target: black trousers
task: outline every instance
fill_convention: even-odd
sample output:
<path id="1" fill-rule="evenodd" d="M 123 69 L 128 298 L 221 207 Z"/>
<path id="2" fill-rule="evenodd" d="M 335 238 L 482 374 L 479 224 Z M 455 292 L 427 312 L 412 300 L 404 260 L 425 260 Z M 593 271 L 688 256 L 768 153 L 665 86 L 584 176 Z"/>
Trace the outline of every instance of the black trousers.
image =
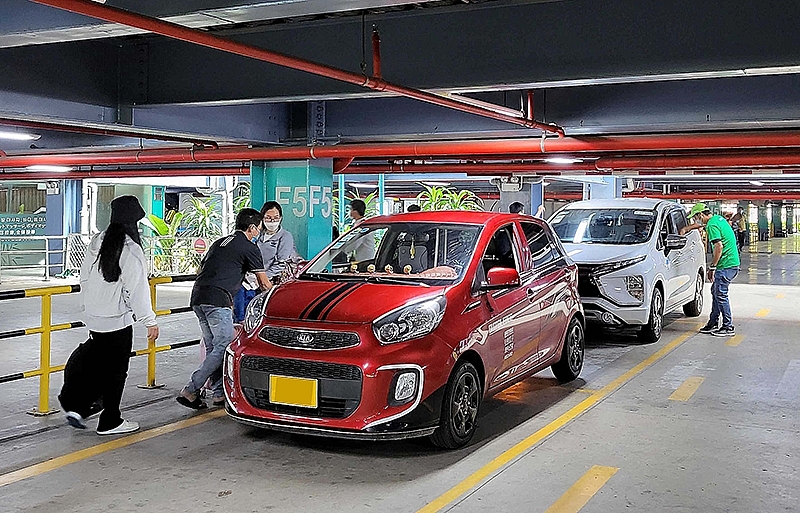
<path id="1" fill-rule="evenodd" d="M 97 429 L 101 431 L 115 428 L 123 422 L 119 408 L 127 376 L 133 339 L 133 330 L 130 326 L 120 330 L 111 332 L 89 332 L 89 339 L 73 351 L 65 366 L 63 387 L 58 397 L 63 410 L 76 412 L 85 418 L 89 415 L 92 404 L 102 399 L 103 409 Z"/>

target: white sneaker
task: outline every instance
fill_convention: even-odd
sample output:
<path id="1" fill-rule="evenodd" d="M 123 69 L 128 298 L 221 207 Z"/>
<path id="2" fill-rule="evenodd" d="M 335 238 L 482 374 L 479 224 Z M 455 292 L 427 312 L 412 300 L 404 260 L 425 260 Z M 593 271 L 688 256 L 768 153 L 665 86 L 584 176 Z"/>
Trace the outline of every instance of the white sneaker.
<path id="1" fill-rule="evenodd" d="M 71 426 L 77 429 L 86 429 L 85 419 L 79 414 L 75 412 L 71 411 L 66 411 L 65 416 L 67 423 Z"/>
<path id="2" fill-rule="evenodd" d="M 137 431 L 140 427 L 138 423 L 133 421 L 123 420 L 121 424 L 115 428 L 103 431 L 98 430 L 96 431 L 98 435 L 110 435 L 130 433 Z"/>

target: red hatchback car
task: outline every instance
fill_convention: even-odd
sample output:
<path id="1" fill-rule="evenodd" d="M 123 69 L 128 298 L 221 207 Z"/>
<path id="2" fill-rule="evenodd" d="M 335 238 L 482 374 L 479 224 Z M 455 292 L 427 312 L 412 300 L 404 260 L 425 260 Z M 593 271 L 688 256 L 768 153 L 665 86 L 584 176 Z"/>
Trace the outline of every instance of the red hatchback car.
<path id="1" fill-rule="evenodd" d="M 466 445 L 474 434 L 481 400 L 549 366 L 559 381 L 568 383 L 580 374 L 584 356 L 584 317 L 577 290 L 577 269 L 545 222 L 527 216 L 484 212 L 445 211 L 412 213 L 368 219 L 340 237 L 309 263 L 297 278 L 255 298 L 249 305 L 243 331 L 226 352 L 224 371 L 228 415 L 242 423 L 271 429 L 316 435 L 362 439 L 394 439 L 428 436 L 440 447 L 455 448 Z"/>

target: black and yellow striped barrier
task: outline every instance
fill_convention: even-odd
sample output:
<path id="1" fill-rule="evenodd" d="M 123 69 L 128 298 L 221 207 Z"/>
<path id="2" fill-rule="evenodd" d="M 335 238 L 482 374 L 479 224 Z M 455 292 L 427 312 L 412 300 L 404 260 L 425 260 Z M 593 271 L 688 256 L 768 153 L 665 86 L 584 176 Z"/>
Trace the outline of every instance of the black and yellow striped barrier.
<path id="1" fill-rule="evenodd" d="M 63 371 L 64 366 L 51 366 L 50 354 L 51 350 L 51 333 L 85 326 L 84 322 L 76 321 L 53 325 L 51 317 L 52 311 L 52 296 L 80 292 L 80 285 L 61 286 L 5 291 L 0 291 L 0 301 L 36 297 L 41 297 L 42 304 L 41 313 L 41 326 L 37 327 L 0 332 L 0 339 L 5 339 L 36 334 L 40 334 L 40 364 L 38 369 L 8 375 L 0 377 L 0 383 L 7 382 L 39 376 L 39 405 L 30 412 L 35 415 L 45 415 L 55 412 L 49 408 L 50 373 Z M 154 340 L 148 339 L 148 345 L 146 349 L 131 352 L 131 356 L 148 355 L 147 382 L 141 387 L 148 388 L 157 388 L 155 376 L 157 353 L 198 344 L 198 340 L 168 345 L 157 346 Z M 183 307 L 171 309 L 155 310 L 156 300 L 156 286 L 160 284 L 194 281 L 196 275 L 178 275 L 178 276 L 150 278 L 151 298 L 153 308 L 157 315 L 161 316 L 191 311 L 191 307 Z"/>

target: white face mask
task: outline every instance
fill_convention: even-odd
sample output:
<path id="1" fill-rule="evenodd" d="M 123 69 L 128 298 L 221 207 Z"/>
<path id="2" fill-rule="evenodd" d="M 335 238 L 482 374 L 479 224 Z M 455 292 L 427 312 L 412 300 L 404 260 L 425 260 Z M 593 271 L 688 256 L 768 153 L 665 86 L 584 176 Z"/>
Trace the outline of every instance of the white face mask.
<path id="1" fill-rule="evenodd" d="M 264 225 L 267 231 L 271 233 L 272 233 L 276 232 L 279 228 L 280 226 L 280 222 L 265 222 Z"/>

